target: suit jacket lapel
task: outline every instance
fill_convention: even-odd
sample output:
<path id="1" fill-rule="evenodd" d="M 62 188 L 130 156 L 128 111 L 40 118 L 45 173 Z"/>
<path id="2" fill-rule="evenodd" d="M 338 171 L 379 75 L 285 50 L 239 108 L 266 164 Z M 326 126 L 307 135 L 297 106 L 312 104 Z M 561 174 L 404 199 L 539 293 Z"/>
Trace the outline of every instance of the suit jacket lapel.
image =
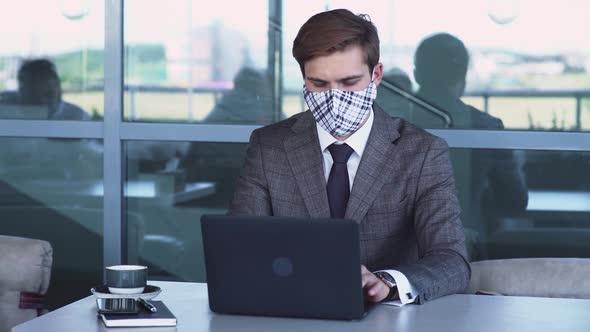
<path id="1" fill-rule="evenodd" d="M 306 111 L 295 123 L 291 129 L 295 133 L 286 138 L 284 142 L 285 151 L 300 192 L 303 198 L 306 207 L 309 213 L 311 218 L 330 218 L 330 213 L 327 195 L 326 182 L 323 170 L 323 163 L 315 124 L 315 120 L 311 112 Z"/>
<path id="2" fill-rule="evenodd" d="M 360 223 L 364 217 L 386 181 L 388 180 L 387 174 L 394 174 L 398 171 L 400 166 L 399 156 L 396 152 L 396 146 L 393 142 L 398 139 L 400 135 L 395 126 L 395 120 L 390 117 L 378 106 L 374 104 L 374 122 L 362 157 L 355 178 L 345 214 L 345 219 L 352 219 Z"/>

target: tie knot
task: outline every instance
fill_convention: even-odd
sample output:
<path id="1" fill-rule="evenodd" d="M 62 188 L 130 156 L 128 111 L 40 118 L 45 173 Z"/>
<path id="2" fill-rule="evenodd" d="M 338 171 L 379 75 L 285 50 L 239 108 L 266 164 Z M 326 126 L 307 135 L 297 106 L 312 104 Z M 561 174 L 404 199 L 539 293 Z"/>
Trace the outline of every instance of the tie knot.
<path id="1" fill-rule="evenodd" d="M 342 144 L 336 144 L 334 143 L 327 147 L 333 159 L 334 163 L 346 163 L 353 152 L 354 150 L 349 146 L 346 143 Z"/>

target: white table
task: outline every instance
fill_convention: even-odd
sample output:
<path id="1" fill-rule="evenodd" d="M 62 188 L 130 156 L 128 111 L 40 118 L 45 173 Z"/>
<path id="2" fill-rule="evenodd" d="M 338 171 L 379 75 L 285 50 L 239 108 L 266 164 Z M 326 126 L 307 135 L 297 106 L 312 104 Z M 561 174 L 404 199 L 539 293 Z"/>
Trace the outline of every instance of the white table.
<path id="1" fill-rule="evenodd" d="M 528 201 L 527 211 L 560 212 L 590 212 L 590 192 L 584 191 L 567 191 L 533 190 L 528 191 L 529 199 L 529 203 Z"/>
<path id="2" fill-rule="evenodd" d="M 163 292 L 157 299 L 163 300 L 179 320 L 177 328 L 150 328 L 149 331 L 231 331 L 380 331 L 411 332 L 432 331 L 440 332 L 475 331 L 479 332 L 532 331 L 552 331 L 585 332 L 590 331 L 590 300 L 464 295 L 454 295 L 441 298 L 422 305 L 411 305 L 400 308 L 382 305 L 375 308 L 361 321 L 356 322 L 221 315 L 211 313 L 208 307 L 206 284 L 166 282 L 151 282 L 163 288 Z M 107 329 L 96 317 L 95 299 L 90 296 L 77 302 L 13 328 L 13 332 L 26 332 L 41 331 L 46 332 L 111 331 L 122 332 L 136 331 L 140 329 Z"/>
<path id="3" fill-rule="evenodd" d="M 194 182 L 185 184 L 184 189 L 173 193 L 171 187 L 168 192 L 161 192 L 157 178 L 147 180 L 133 180 L 125 182 L 123 197 L 134 198 L 156 198 L 160 200 L 170 199 L 171 203 L 177 204 L 207 196 L 215 193 L 216 189 L 215 183 L 211 182 Z M 33 180 L 17 184 L 19 189 L 24 192 L 30 192 L 33 198 L 37 192 L 44 190 L 56 195 L 84 196 L 91 197 L 100 198 L 104 196 L 104 184 L 102 180 Z"/>

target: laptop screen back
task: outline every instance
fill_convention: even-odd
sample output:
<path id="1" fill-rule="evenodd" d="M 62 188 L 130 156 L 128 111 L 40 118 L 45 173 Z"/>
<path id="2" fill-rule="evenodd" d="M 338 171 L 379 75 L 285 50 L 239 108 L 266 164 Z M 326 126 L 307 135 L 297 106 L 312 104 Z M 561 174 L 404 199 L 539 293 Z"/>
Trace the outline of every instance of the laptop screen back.
<path id="1" fill-rule="evenodd" d="M 210 306 L 213 311 L 223 313 L 341 319 L 361 319 L 364 312 L 363 297 L 361 283 L 358 225 L 352 220 L 316 220 L 279 217 L 226 216 L 202 216 L 202 229 Z"/>

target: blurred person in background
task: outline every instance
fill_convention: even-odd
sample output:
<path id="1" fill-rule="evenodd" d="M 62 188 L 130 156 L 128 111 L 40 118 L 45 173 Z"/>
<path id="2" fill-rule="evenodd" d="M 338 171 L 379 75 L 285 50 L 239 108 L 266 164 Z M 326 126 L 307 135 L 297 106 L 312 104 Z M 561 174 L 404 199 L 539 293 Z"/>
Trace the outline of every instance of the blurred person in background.
<path id="1" fill-rule="evenodd" d="M 375 101 L 378 105 L 382 107 L 384 111 L 393 116 L 408 119 L 410 118 L 412 111 L 413 103 L 405 97 L 388 86 L 391 85 L 408 93 L 412 93 L 412 84 L 408 74 L 401 69 L 396 67 L 384 73 L 382 83 L 378 87 L 377 97 Z"/>
<path id="2" fill-rule="evenodd" d="M 22 64 L 18 71 L 18 90 L 17 94 L 3 98 L 3 104 L 15 104 L 27 106 L 47 106 L 47 118 L 53 120 L 90 120 L 89 114 L 76 105 L 63 101 L 61 83 L 56 67 L 50 60 L 44 59 L 35 59 L 26 61 Z"/>
<path id="3" fill-rule="evenodd" d="M 528 193 L 523 172 L 523 160 L 519 160 L 511 150 L 499 150 L 483 149 L 467 150 L 456 150 L 452 155 L 458 186 L 465 185 L 462 191 L 466 197 L 461 197 L 463 211 L 462 219 L 467 229 L 475 229 L 477 234 L 486 234 L 486 221 L 489 225 L 496 224 L 497 218 L 517 214 L 524 211 L 528 203 Z M 464 103 L 461 99 L 465 91 L 469 57 L 468 50 L 460 39 L 448 33 L 437 33 L 422 40 L 415 52 L 414 61 L 414 76 L 420 87 L 416 94 L 421 99 L 447 113 L 452 119 L 452 128 L 505 130 L 502 120 Z M 410 121 L 423 128 L 440 128 L 444 126 L 443 120 L 418 105 L 413 105 Z M 471 250 L 472 258 L 486 258 L 485 249 L 480 249 L 479 253 Z"/>

